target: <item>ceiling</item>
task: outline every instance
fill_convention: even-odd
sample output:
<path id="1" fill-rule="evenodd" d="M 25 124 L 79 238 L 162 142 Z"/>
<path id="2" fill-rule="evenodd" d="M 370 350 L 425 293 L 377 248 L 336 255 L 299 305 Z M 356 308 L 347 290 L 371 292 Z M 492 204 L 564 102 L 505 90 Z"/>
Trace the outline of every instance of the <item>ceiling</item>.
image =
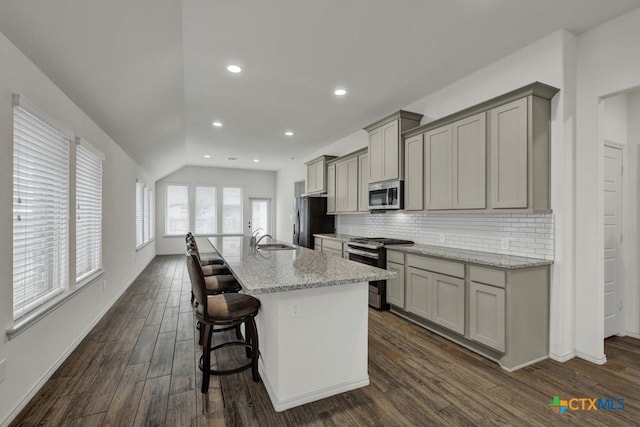
<path id="1" fill-rule="evenodd" d="M 421 98 L 563 27 L 576 35 L 640 5 L 640 0 L 273 0 L 267 1 L 227 0 L 0 0 L 0 30 L 132 157 L 156 179 L 187 164 L 277 170 Z M 241 74 L 230 74 L 225 67 L 233 63 L 244 68 Z M 332 92 L 341 85 L 349 92 L 339 99 Z M 212 121 L 220 120 L 224 126 L 214 129 Z M 285 130 L 293 130 L 294 137 L 284 136 Z"/>

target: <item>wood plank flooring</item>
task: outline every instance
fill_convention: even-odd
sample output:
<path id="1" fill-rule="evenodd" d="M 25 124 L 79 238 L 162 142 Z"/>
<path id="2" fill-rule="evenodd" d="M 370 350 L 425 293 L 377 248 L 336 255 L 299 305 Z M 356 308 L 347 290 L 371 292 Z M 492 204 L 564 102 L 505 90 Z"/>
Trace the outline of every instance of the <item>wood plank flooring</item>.
<path id="1" fill-rule="evenodd" d="M 11 424 L 17 426 L 49 425 L 88 426 L 336 426 L 515 425 L 592 425 L 597 426 L 640 425 L 640 340 L 614 337 L 605 342 L 608 364 L 598 366 L 576 358 L 563 364 L 547 360 L 513 373 L 506 373 L 494 363 L 390 313 L 370 310 L 369 341 L 369 386 L 279 413 L 274 411 L 263 384 L 252 382 L 250 371 L 226 377 L 213 377 L 208 395 L 199 393 L 200 373 L 195 366 L 199 357 L 190 298 L 190 285 L 183 256 L 157 256 Z M 624 397 L 626 409 L 615 411 L 567 411 L 560 416 L 548 407 L 555 395 L 563 399 L 574 397 Z M 244 357 L 242 349 L 230 349 L 215 362 L 225 367 Z"/>

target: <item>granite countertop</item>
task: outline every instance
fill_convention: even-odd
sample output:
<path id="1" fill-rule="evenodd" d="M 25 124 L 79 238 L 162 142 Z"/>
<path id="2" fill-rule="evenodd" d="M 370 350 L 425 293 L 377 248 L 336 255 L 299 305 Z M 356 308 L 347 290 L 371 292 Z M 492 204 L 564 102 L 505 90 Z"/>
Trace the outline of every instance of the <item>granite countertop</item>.
<path id="1" fill-rule="evenodd" d="M 314 234 L 314 237 L 318 237 L 323 238 L 336 240 L 344 242 L 347 242 L 355 238 L 361 238 L 361 236 L 350 235 L 346 234 L 334 233 L 330 233 L 326 234 Z"/>
<path id="2" fill-rule="evenodd" d="M 419 245 L 389 245 L 386 249 L 416 254 L 425 255 L 474 264 L 505 269 L 517 269 L 551 265 L 553 261 L 544 259 L 530 258 L 477 251 L 427 245 Z"/>
<path id="3" fill-rule="evenodd" d="M 225 260 L 233 274 L 242 286 L 245 293 L 252 294 L 279 292 L 302 289 L 331 286 L 390 279 L 395 277 L 395 273 L 351 261 L 291 244 L 296 249 L 288 250 L 266 251 L 250 247 L 248 237 L 234 236 L 210 238 L 208 240 Z M 267 243 L 282 243 L 272 240 Z"/>

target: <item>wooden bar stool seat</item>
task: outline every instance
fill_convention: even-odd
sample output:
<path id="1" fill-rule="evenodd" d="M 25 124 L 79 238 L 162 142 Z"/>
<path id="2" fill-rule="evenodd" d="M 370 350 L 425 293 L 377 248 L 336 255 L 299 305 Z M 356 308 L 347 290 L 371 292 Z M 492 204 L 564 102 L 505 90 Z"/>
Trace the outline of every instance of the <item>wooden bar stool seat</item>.
<path id="1" fill-rule="evenodd" d="M 198 247 L 196 240 L 192 233 L 189 232 L 185 237 L 185 240 L 188 250 L 192 245 L 198 256 L 199 261 L 202 266 L 209 265 L 224 264 L 223 258 L 217 253 L 213 253 L 201 254 Z"/>
<path id="2" fill-rule="evenodd" d="M 239 283 L 233 275 L 214 275 L 212 276 L 205 276 L 204 278 L 206 289 L 207 295 L 215 295 L 225 293 L 237 293 L 242 289 Z"/>

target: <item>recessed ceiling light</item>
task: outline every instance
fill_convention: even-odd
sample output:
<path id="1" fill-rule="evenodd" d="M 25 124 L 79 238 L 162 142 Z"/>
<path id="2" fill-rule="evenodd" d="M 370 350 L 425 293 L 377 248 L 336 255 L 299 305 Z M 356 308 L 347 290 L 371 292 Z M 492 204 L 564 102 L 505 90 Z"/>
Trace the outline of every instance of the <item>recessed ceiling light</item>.
<path id="1" fill-rule="evenodd" d="M 253 162 L 257 163 L 261 161 L 258 159 L 253 159 Z"/>
<path id="2" fill-rule="evenodd" d="M 222 123 L 219 121 L 215 121 L 211 124 L 215 127 L 222 127 Z"/>
<path id="3" fill-rule="evenodd" d="M 334 94 L 338 96 L 342 96 L 346 95 L 347 92 L 346 89 L 342 88 L 338 88 L 334 90 Z"/>
<path id="4" fill-rule="evenodd" d="M 233 161 L 238 160 L 238 158 L 236 157 L 228 157 L 228 160 Z"/>
<path id="5" fill-rule="evenodd" d="M 292 136 L 295 134 L 291 131 L 286 131 L 285 134 L 287 136 Z"/>
<path id="6" fill-rule="evenodd" d="M 242 70 L 240 66 L 231 64 L 232 65 L 227 66 L 227 70 L 232 73 L 236 74 L 241 72 Z"/>
<path id="7" fill-rule="evenodd" d="M 203 156 L 205 157 L 203 158 L 208 158 L 206 159 L 211 158 L 211 156 L 207 154 Z"/>

